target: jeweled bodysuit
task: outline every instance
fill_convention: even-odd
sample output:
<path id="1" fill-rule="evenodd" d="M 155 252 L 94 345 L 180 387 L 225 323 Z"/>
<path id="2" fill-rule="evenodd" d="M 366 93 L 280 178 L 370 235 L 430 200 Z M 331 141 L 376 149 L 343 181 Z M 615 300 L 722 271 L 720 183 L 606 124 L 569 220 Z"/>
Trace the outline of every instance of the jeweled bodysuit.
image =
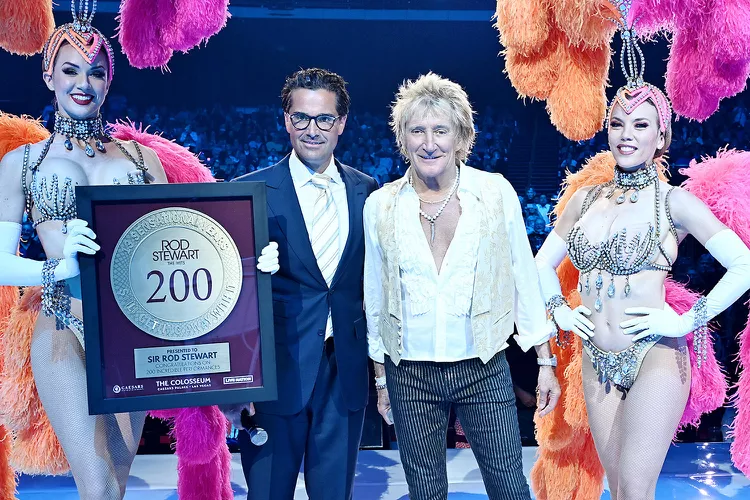
<path id="1" fill-rule="evenodd" d="M 625 276 L 626 280 L 623 292 L 626 298 L 631 294 L 630 276 L 646 270 L 670 271 L 673 263 L 663 246 L 660 237 L 661 216 L 660 187 L 656 166 L 652 165 L 631 174 L 617 170 L 613 181 L 594 187 L 586 196 L 581 211 L 582 216 L 604 192 L 607 199 L 613 196 L 616 189 L 624 191 L 616 200 L 619 205 L 625 202 L 627 191 L 634 190 L 630 197 L 631 204 L 638 201 L 640 190 L 652 184 L 655 190 L 654 224 L 649 223 L 647 230 L 628 238 L 627 228 L 623 228 L 599 243 L 592 243 L 586 235 L 580 220 L 570 230 L 567 237 L 568 254 L 572 263 L 580 273 L 578 288 L 580 293 L 591 294 L 590 274 L 597 270 L 594 286 L 597 296 L 594 305 L 596 311 L 601 312 L 603 305 L 601 292 L 604 287 L 603 271 L 611 276 L 606 294 L 608 298 L 614 298 L 616 293 L 614 276 Z M 660 340 L 661 336 L 651 335 L 633 343 L 627 349 L 617 352 L 602 350 L 588 339 L 583 340 L 583 345 L 591 360 L 601 383 L 611 382 L 625 393 L 633 385 L 643 359 L 650 348 Z M 669 208 L 669 198 L 673 188 L 669 189 L 665 198 L 665 208 L 670 230 L 678 242 L 677 234 Z M 660 255 L 665 259 L 666 264 L 657 263 Z"/>

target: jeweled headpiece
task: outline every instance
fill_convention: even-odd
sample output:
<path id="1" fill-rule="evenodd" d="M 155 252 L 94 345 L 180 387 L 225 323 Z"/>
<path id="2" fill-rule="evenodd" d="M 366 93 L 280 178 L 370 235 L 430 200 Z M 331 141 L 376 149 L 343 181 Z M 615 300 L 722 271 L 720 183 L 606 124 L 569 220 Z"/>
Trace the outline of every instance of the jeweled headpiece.
<path id="1" fill-rule="evenodd" d="M 635 27 L 636 21 L 628 24 L 629 12 L 633 0 L 609 0 L 617 9 L 621 16 L 616 20 L 622 40 L 622 48 L 620 56 L 620 64 L 627 83 L 617 91 L 609 106 L 607 116 L 607 125 L 610 121 L 612 112 L 615 104 L 619 104 L 626 113 L 630 114 L 641 104 L 650 99 L 657 109 L 661 130 L 666 131 L 672 119 L 672 109 L 668 99 L 664 93 L 655 86 L 644 81 L 645 61 L 642 50 L 638 44 Z"/>
<path id="2" fill-rule="evenodd" d="M 52 75 L 55 59 L 61 46 L 66 42 L 73 46 L 84 59 L 91 65 L 104 46 L 109 62 L 108 83 L 112 80 L 114 69 L 114 53 L 111 45 L 105 36 L 98 30 L 91 25 L 97 5 L 97 0 L 95 0 L 90 4 L 89 0 L 79 0 L 77 10 L 75 0 L 71 0 L 71 11 L 73 18 L 73 22 L 57 27 L 47 41 L 43 49 L 43 70 L 45 75 Z"/>

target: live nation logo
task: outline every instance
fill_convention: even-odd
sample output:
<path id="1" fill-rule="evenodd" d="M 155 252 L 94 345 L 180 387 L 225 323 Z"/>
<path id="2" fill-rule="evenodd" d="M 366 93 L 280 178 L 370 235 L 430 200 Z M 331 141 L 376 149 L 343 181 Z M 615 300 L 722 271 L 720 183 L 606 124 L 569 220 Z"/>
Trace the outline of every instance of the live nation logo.
<path id="1" fill-rule="evenodd" d="M 118 305 L 128 320 L 145 333 L 162 340 L 181 341 L 198 338 L 218 327 L 235 308 L 242 285 L 242 267 L 240 254 L 231 236 L 216 220 L 198 211 L 182 207 L 173 207 L 153 211 L 139 218 L 123 233 L 114 250 L 110 270 L 112 289 Z"/>
<path id="2" fill-rule="evenodd" d="M 255 380 L 253 375 L 247 375 L 245 376 L 235 376 L 223 377 L 223 384 L 228 385 L 246 383 L 251 383 Z"/>

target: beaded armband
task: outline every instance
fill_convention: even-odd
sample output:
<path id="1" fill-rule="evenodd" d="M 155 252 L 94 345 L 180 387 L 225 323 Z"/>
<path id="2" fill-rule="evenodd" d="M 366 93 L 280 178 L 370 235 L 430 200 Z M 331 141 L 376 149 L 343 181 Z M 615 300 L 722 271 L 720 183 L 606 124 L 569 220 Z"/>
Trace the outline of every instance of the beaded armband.
<path id="1" fill-rule="evenodd" d="M 564 330 L 559 326 L 554 317 L 554 312 L 557 308 L 568 305 L 567 302 L 563 296 L 558 294 L 551 297 L 547 302 L 546 307 L 548 319 L 553 322 L 557 330 L 556 342 L 559 348 L 567 348 L 571 343 L 570 332 Z"/>
<path id="2" fill-rule="evenodd" d="M 708 323 L 707 300 L 705 297 L 701 297 L 694 305 L 692 309 L 694 313 L 693 330 L 693 347 L 696 358 L 697 367 L 700 368 L 701 364 L 707 360 L 707 349 L 710 339 Z"/>
<path id="3" fill-rule="evenodd" d="M 71 329 L 83 347 L 84 343 L 84 338 L 83 334 L 84 330 L 82 321 L 74 316 L 71 312 L 71 301 L 70 297 L 66 291 L 66 287 L 63 281 L 56 280 L 55 275 L 55 270 L 61 261 L 60 259 L 49 259 L 43 263 L 42 274 L 42 311 L 45 316 L 50 317 L 54 316 L 57 330 Z"/>
<path id="4" fill-rule="evenodd" d="M 384 376 L 382 377 L 375 377 L 375 389 L 379 391 L 384 390 L 387 388 L 386 377 Z"/>
<path id="5" fill-rule="evenodd" d="M 59 306 L 61 288 L 62 286 L 55 278 L 55 270 L 61 260 L 52 258 L 45 261 L 42 268 L 42 310 L 45 316 L 49 317 L 54 316 Z M 58 318 L 56 321 L 56 326 L 58 330 L 63 328 Z"/>

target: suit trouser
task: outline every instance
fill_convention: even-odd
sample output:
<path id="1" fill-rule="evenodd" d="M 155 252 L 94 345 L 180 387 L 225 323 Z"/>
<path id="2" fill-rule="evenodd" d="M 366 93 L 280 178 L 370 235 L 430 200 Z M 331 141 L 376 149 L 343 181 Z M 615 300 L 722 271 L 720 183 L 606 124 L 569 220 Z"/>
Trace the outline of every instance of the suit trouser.
<path id="1" fill-rule="evenodd" d="M 293 415 L 274 415 L 257 411 L 254 421 L 268 432 L 269 438 L 265 445 L 259 447 L 252 445 L 246 432 L 240 430 L 239 439 L 243 471 L 248 485 L 248 500 L 289 500 L 293 498 L 299 471 L 304 459 L 304 473 L 306 490 L 310 500 L 346 500 L 351 498 L 356 462 L 364 419 L 364 409 L 352 412 L 345 406 L 338 375 L 332 338 L 326 342 L 314 388 L 310 400 L 300 413 Z"/>
<path id="2" fill-rule="evenodd" d="M 485 365 L 477 358 L 456 362 L 401 361 L 397 367 L 387 356 L 385 363 L 388 387 L 400 452 L 411 500 L 443 500 L 447 498 L 448 486 L 446 463 L 446 437 L 450 408 L 454 408 L 477 460 L 489 498 L 493 500 L 530 500 L 530 492 L 522 469 L 522 451 L 512 382 L 505 354 L 501 351 Z"/>

